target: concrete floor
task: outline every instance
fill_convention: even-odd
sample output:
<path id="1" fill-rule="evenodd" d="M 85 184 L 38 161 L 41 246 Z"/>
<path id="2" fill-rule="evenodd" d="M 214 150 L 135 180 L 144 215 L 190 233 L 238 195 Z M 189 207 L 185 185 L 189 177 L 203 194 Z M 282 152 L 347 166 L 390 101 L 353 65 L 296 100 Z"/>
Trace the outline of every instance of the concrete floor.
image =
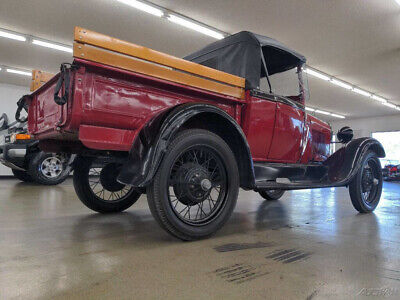
<path id="1" fill-rule="evenodd" d="M 46 187 L 21 183 L 12 179 L 2 179 L 0 185 L 0 299 L 18 298 L 31 299 L 79 298 L 144 299 L 226 299 L 307 299 L 400 298 L 400 184 L 385 182 L 383 200 L 374 214 L 360 215 L 353 209 L 346 188 L 289 192 L 278 202 L 267 202 L 254 192 L 241 192 L 237 207 L 228 224 L 211 239 L 195 242 L 182 242 L 169 236 L 157 226 L 148 209 L 145 196 L 125 213 L 113 215 L 99 215 L 86 208 L 77 200 L 70 180 L 58 186 Z"/>

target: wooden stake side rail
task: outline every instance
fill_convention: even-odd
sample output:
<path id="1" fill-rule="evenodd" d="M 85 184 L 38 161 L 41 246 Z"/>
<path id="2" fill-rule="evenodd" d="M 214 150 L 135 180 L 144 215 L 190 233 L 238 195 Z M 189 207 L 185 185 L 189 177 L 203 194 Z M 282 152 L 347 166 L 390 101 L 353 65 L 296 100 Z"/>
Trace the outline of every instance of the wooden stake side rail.
<path id="1" fill-rule="evenodd" d="M 50 73 L 41 71 L 39 70 L 33 70 L 32 73 L 32 78 L 30 87 L 30 91 L 32 92 L 36 90 L 51 79 L 55 74 Z"/>
<path id="2" fill-rule="evenodd" d="M 74 57 L 108 65 L 119 68 L 152 76 L 162 79 L 199 88 L 237 98 L 244 99 L 245 78 L 236 76 L 169 55 L 144 47 L 133 44 L 88 30 L 76 26 L 74 36 Z"/>

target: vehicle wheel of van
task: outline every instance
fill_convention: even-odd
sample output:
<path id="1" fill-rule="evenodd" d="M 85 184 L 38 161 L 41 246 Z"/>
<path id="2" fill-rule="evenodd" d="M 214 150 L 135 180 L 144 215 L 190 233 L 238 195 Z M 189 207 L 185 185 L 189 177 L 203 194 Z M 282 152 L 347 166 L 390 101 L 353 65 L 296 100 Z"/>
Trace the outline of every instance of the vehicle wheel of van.
<path id="1" fill-rule="evenodd" d="M 28 166 L 28 172 L 34 181 L 40 184 L 47 185 L 56 185 L 63 182 L 68 176 L 72 168 L 68 164 L 68 159 L 62 155 L 47 153 L 41 151 L 34 154 L 30 159 Z"/>
<path id="2" fill-rule="evenodd" d="M 170 144 L 154 178 L 152 183 L 147 187 L 147 197 L 150 209 L 152 214 L 161 227 L 174 236 L 183 240 L 195 240 L 205 238 L 213 234 L 224 225 L 231 215 L 237 201 L 239 186 L 239 173 L 235 157 L 229 146 L 217 135 L 205 130 L 193 129 L 180 132 Z"/>
<path id="3" fill-rule="evenodd" d="M 20 170 L 15 169 L 11 169 L 14 176 L 18 179 L 24 182 L 31 182 L 33 181 L 32 177 L 28 174 L 28 172 Z"/>
<path id="4" fill-rule="evenodd" d="M 378 158 L 375 153 L 371 151 L 366 154 L 362 160 L 360 169 L 354 179 L 350 182 L 349 186 L 349 190 L 352 203 L 355 209 L 361 213 L 368 213 L 373 211 L 377 206 L 380 200 L 381 195 L 382 191 L 382 170 L 380 162 Z"/>
<path id="5" fill-rule="evenodd" d="M 116 180 L 122 165 L 117 163 L 97 164 L 93 159 L 85 157 L 76 157 L 74 164 L 73 182 L 75 190 L 79 198 L 84 205 L 93 210 L 100 213 L 114 213 L 124 211 L 134 204 L 139 198 L 141 194 L 131 187 L 121 184 Z"/>
<path id="6" fill-rule="evenodd" d="M 259 191 L 259 193 L 265 200 L 272 201 L 277 200 L 281 198 L 285 192 L 284 190 L 265 190 L 263 191 Z"/>

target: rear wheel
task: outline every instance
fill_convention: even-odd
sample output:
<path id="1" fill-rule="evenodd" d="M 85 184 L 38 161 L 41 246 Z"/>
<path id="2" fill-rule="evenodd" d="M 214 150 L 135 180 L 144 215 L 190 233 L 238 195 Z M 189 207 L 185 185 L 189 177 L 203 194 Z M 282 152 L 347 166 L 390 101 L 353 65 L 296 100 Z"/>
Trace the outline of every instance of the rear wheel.
<path id="1" fill-rule="evenodd" d="M 192 129 L 180 133 L 170 144 L 152 183 L 147 189 L 147 196 L 150 209 L 157 222 L 169 233 L 182 240 L 195 240 L 210 236 L 223 226 L 232 213 L 237 201 L 239 185 L 239 176 L 238 169 L 234 155 L 228 145 L 218 136 L 206 130 Z"/>
<path id="2" fill-rule="evenodd" d="M 24 182 L 32 182 L 33 180 L 31 176 L 29 175 L 27 171 L 24 171 L 15 169 L 11 169 L 14 176 L 18 179 Z"/>
<path id="3" fill-rule="evenodd" d="M 382 191 L 382 170 L 380 162 L 378 158 L 374 152 L 368 152 L 364 157 L 361 163 L 360 169 L 354 179 L 350 182 L 349 186 L 349 190 L 352 203 L 355 209 L 361 213 L 368 213 L 373 211 L 377 206 L 380 200 L 381 195 Z"/>
<path id="4" fill-rule="evenodd" d="M 134 204 L 139 198 L 141 194 L 133 188 L 118 182 L 117 177 L 122 166 L 121 164 L 113 163 L 101 164 L 97 164 L 93 159 L 84 157 L 77 157 L 75 163 L 73 181 L 75 190 L 79 198 L 85 206 L 99 213 L 112 213 L 124 211 Z"/>
<path id="5" fill-rule="evenodd" d="M 259 194 L 265 199 L 269 201 L 272 201 L 277 200 L 281 198 L 285 192 L 284 190 L 263 190 L 265 191 L 260 191 Z"/>
<path id="6" fill-rule="evenodd" d="M 34 154 L 31 158 L 28 164 L 28 172 L 31 178 L 36 182 L 40 184 L 47 185 L 56 185 L 63 182 L 68 176 L 72 168 L 68 164 L 68 160 L 67 156 L 62 155 L 58 154 L 46 153 L 41 151 Z"/>

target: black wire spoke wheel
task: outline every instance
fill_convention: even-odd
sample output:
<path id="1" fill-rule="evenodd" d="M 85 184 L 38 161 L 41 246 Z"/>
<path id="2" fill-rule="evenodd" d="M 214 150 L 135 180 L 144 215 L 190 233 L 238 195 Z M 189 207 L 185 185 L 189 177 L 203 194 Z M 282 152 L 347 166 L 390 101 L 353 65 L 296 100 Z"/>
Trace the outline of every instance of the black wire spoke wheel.
<path id="1" fill-rule="evenodd" d="M 141 194 L 137 190 L 130 186 L 125 185 L 118 182 L 117 178 L 122 165 L 113 162 L 107 163 L 96 163 L 96 161 L 90 158 L 79 157 L 75 159 L 74 166 L 74 175 L 73 180 L 75 190 L 80 200 L 89 208 L 97 212 L 104 213 L 109 213 L 120 212 L 128 208 L 138 200 Z"/>
<path id="2" fill-rule="evenodd" d="M 227 174 L 221 159 L 213 150 L 204 146 L 194 146 L 181 154 L 175 161 L 171 169 L 169 180 L 168 195 L 171 206 L 178 217 L 183 221 L 191 225 L 203 224 L 206 223 L 218 213 L 224 204 L 227 185 Z"/>
<path id="3" fill-rule="evenodd" d="M 130 195 L 134 190 L 133 188 L 122 184 L 116 181 L 120 168 L 117 164 L 111 163 L 102 168 L 91 167 L 89 170 L 88 182 L 91 189 L 94 195 L 100 199 L 104 201 L 118 201 Z"/>
<path id="4" fill-rule="evenodd" d="M 277 200 L 281 198 L 285 192 L 284 190 L 262 190 L 264 191 L 259 191 L 259 194 L 265 199 L 269 201 L 272 201 Z"/>
<path id="5" fill-rule="evenodd" d="M 162 228 L 172 235 L 183 240 L 196 240 L 208 237 L 216 232 L 227 222 L 233 211 L 237 201 L 240 182 L 239 173 L 235 156 L 228 144 L 219 136 L 209 131 L 201 129 L 188 129 L 179 133 L 170 143 L 151 184 L 147 188 L 147 199 L 151 213 Z"/>
<path id="6" fill-rule="evenodd" d="M 377 194 L 379 189 L 379 174 L 381 170 L 374 159 L 369 159 L 366 163 L 362 169 L 362 173 L 361 190 L 362 196 L 365 202 L 370 203 L 372 203 L 376 197 Z"/>
<path id="7" fill-rule="evenodd" d="M 352 203 L 355 209 L 362 213 L 372 212 L 376 208 L 379 203 L 382 191 L 383 180 L 381 164 L 377 156 L 374 152 L 371 151 L 365 154 L 360 164 L 360 169 L 349 185 L 349 191 Z"/>

